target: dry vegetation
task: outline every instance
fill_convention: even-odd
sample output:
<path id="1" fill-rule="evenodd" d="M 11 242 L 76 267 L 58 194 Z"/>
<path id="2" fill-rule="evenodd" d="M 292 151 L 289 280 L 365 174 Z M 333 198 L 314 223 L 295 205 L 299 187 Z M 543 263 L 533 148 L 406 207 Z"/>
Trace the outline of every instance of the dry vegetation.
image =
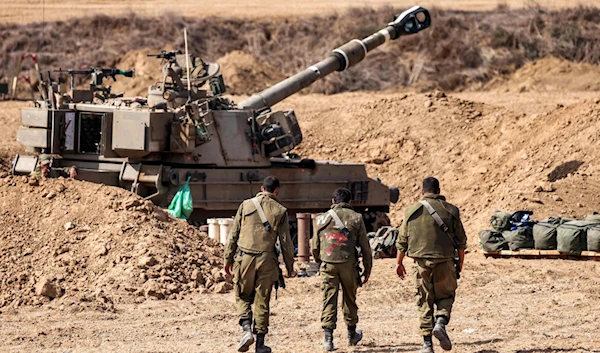
<path id="1" fill-rule="evenodd" d="M 321 59 L 333 48 L 352 38 L 362 38 L 381 28 L 399 10 L 384 8 L 379 10 L 369 9 L 354 9 L 345 13 L 296 19 L 278 19 L 247 21 L 238 19 L 208 18 L 193 19 L 171 14 L 150 20 L 133 14 L 117 17 L 102 15 L 46 24 L 0 25 L 0 77 L 11 75 L 17 57 L 26 52 L 37 52 L 42 69 L 77 68 L 83 65 L 102 66 L 114 66 L 127 52 L 149 48 L 159 50 L 168 46 L 183 47 L 181 29 L 186 26 L 190 34 L 191 51 L 213 61 L 235 50 L 240 50 L 275 68 L 281 74 L 290 75 Z M 474 83 L 483 83 L 500 74 L 511 73 L 527 62 L 549 55 L 578 62 L 600 63 L 600 9 L 589 7 L 552 11 L 540 9 L 508 10 L 466 13 L 457 11 L 433 10 L 433 27 L 420 35 L 405 38 L 370 55 L 364 63 L 340 75 L 332 75 L 308 89 L 312 92 L 327 93 L 362 90 L 382 90 L 408 86 L 414 86 L 422 90 L 436 88 L 447 90 L 461 89 Z"/>
<path id="2" fill-rule="evenodd" d="M 215 1 L 208 3 L 191 0 L 180 0 L 176 2 L 157 0 L 93 0 L 89 1 L 69 0 L 15 0 L 1 4 L 0 20 L 4 22 L 20 23 L 63 20 L 75 17 L 89 16 L 95 14 L 102 14 L 116 16 L 131 13 L 146 16 L 153 16 L 158 17 L 170 12 L 182 14 L 195 18 L 213 16 L 252 19 L 270 17 L 278 17 L 307 16 L 333 12 L 355 7 L 369 6 L 378 7 L 390 5 L 410 7 L 417 3 L 422 6 L 473 11 L 491 10 L 498 8 L 527 8 L 531 7 L 558 8 L 571 7 L 577 5 L 595 5 L 597 0 L 579 0 L 575 2 L 566 0 L 428 0 L 395 2 L 388 0 L 362 0 L 358 1 L 340 0 L 317 1 L 313 0 L 288 0 L 284 1 L 270 0 L 237 0 Z"/>

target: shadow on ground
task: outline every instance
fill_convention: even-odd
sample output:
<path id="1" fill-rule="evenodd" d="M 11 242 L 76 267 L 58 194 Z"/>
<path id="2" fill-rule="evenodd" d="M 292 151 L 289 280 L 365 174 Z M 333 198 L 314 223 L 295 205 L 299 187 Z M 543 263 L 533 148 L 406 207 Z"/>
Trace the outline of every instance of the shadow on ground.
<path id="1" fill-rule="evenodd" d="M 554 182 L 558 180 L 566 178 L 570 174 L 575 172 L 585 163 L 581 161 L 577 161 L 569 161 L 562 164 L 558 166 L 548 174 L 548 179 L 550 182 Z"/>

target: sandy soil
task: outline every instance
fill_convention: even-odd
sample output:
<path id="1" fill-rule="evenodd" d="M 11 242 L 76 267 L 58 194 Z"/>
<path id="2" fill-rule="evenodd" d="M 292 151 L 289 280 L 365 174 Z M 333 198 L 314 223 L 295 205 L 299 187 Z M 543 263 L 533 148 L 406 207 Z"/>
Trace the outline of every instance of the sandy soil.
<path id="1" fill-rule="evenodd" d="M 470 248 L 450 330 L 455 346 L 453 352 L 495 353 L 500 352 L 600 352 L 599 289 L 600 263 L 559 260 L 485 260 L 478 249 L 476 232 L 485 227 L 491 208 L 531 206 L 540 216 L 554 214 L 573 214 L 581 216 L 599 207 L 596 177 L 574 175 L 555 183 L 556 192 L 547 194 L 533 193 L 528 187 L 509 184 L 520 177 L 495 175 L 486 176 L 476 172 L 463 174 L 469 178 L 468 184 L 481 186 L 472 192 L 473 186 L 455 187 L 462 184 L 443 177 L 453 187 L 446 187 L 447 193 L 465 212 Z M 0 309 L 0 346 L 4 352 L 234 352 L 238 334 L 233 294 L 203 294 L 191 292 L 166 301 L 147 300 L 140 304 L 114 304 L 114 310 L 87 310 L 68 305 L 45 305 L 40 308 L 11 306 Z M 526 120 L 515 129 L 524 129 L 528 117 L 545 116 L 551 122 L 546 129 L 564 129 L 560 117 L 566 117 L 593 128 L 599 115 L 588 110 L 598 96 L 598 92 L 507 92 L 502 87 L 499 91 L 452 94 L 446 100 L 410 92 L 366 93 L 359 92 L 332 96 L 312 95 L 294 96 L 280 106 L 295 107 L 305 133 L 305 154 L 317 157 L 346 156 L 344 150 L 330 151 L 318 141 L 330 141 L 331 146 L 339 147 L 339 140 L 326 140 L 329 130 L 322 124 L 345 118 L 346 131 L 353 131 L 352 117 L 361 125 L 368 110 L 397 112 L 397 108 L 411 107 L 421 118 L 422 127 L 436 128 L 434 121 L 447 114 L 472 114 L 457 108 L 455 97 L 483 102 L 471 104 L 484 115 L 480 124 L 500 117 L 510 122 L 517 116 Z M 420 343 L 411 280 L 399 281 L 393 274 L 393 260 L 377 260 L 372 282 L 359 292 L 361 326 L 366 332 L 365 341 L 355 349 L 346 348 L 342 320 L 336 334 L 337 352 L 417 352 Z M 318 318 L 320 306 L 319 278 L 288 280 L 288 290 L 281 291 L 273 306 L 272 330 L 267 339 L 276 352 L 319 352 L 322 337 Z M 403 203 L 410 202 L 414 198 L 411 179 L 435 167 L 431 161 L 415 155 L 406 162 L 421 166 L 402 170 L 402 153 L 390 161 L 387 172 L 377 163 L 366 164 L 371 175 L 380 174 L 386 182 L 397 182 L 404 192 Z M 0 107 L 3 126 L 2 148 L 15 153 L 21 147 L 11 142 L 19 122 L 14 117 L 22 103 L 1 102 Z M 465 152 L 485 147 L 468 132 L 470 128 L 457 122 L 448 132 L 461 131 Z M 437 114 L 421 114 L 429 99 L 438 107 Z M 496 163 L 514 169 L 517 165 L 501 153 Z M 539 158 L 553 163 L 563 161 L 554 155 L 542 153 Z M 585 161 L 595 160 L 597 153 L 584 143 L 583 149 L 589 153 Z M 433 153 L 436 145 L 421 144 L 425 156 Z M 392 220 L 399 222 L 402 206 L 397 206 L 392 213 Z M 418 133 L 421 125 L 413 119 L 403 119 Z M 456 160 L 452 163 L 460 169 L 473 161 Z M 524 201 L 523 196 L 543 198 L 543 203 Z M 351 159 L 372 158 L 369 149 Z M 406 131 L 396 121 L 387 130 Z M 516 131 L 504 125 L 501 130 L 513 137 Z M 553 203 L 551 194 L 559 195 L 566 201 Z M 533 148 L 541 143 L 534 139 L 524 144 Z M 515 153 L 517 161 L 522 160 L 518 141 Z M 527 107 L 526 115 L 515 112 Z M 481 127 L 473 131 L 481 134 Z"/>
<path id="2" fill-rule="evenodd" d="M 174 4 L 158 0 L 98 0 L 81 2 L 76 0 L 16 0 L 0 4 L 0 20 L 7 22 L 35 22 L 61 20 L 73 17 L 80 17 L 95 14 L 113 15 L 133 12 L 138 14 L 150 16 L 159 16 L 167 12 L 184 13 L 188 16 L 198 17 L 217 16 L 223 16 L 243 18 L 257 18 L 294 15 L 298 16 L 313 15 L 342 10 L 353 7 L 362 7 L 367 6 L 378 7 L 385 6 L 404 7 L 408 8 L 417 4 L 421 6 L 454 9 L 461 9 L 473 11 L 494 9 L 500 6 L 507 6 L 511 8 L 519 8 L 539 5 L 548 8 L 561 8 L 579 5 L 597 5 L 596 0 L 580 0 L 576 2 L 561 0 L 460 0 L 455 1 L 447 0 L 438 1 L 430 0 L 415 2 L 408 1 L 370 0 L 351 1 L 345 0 L 331 0 L 327 1 L 303 0 L 278 1 L 270 0 L 254 0 L 246 1 L 232 0 L 216 2 L 200 2 L 192 0 L 186 0 L 178 1 Z"/>
<path id="3" fill-rule="evenodd" d="M 24 151 L 24 148 L 16 140 L 16 136 L 20 123 L 20 108 L 29 104 L 28 102 L 0 102 L 0 120 L 4 126 L 0 130 L 0 170 L 9 170 L 10 163 L 17 153 Z"/>
<path id="4" fill-rule="evenodd" d="M 440 177 L 443 193 L 461 208 L 469 237 L 469 252 L 450 329 L 455 345 L 453 352 L 501 353 L 600 352 L 600 262 L 560 260 L 484 260 L 478 245 L 477 232 L 486 227 L 493 209 L 514 210 L 525 208 L 534 210 L 536 220 L 552 215 L 580 217 L 600 209 L 600 98 L 597 66 L 575 65 L 550 58 L 525 67 L 509 77 L 501 77 L 474 91 L 456 93 L 400 91 L 348 93 L 330 96 L 309 94 L 293 96 L 275 108 L 295 108 L 305 139 L 296 152 L 311 158 L 364 162 L 370 175 L 402 189 L 402 201 L 390 210 L 393 224 L 401 223 L 403 207 L 419 198 L 419 180 L 430 174 Z M 201 261 L 205 289 L 190 281 L 196 263 L 188 264 L 205 244 L 195 230 L 172 223 L 163 226 L 148 204 L 115 207 L 125 191 L 96 194 L 99 186 L 72 181 L 51 200 L 43 193 L 59 185 L 49 181 L 33 186 L 27 179 L 1 176 L 0 193 L 0 283 L 2 287 L 0 311 L 0 352 L 234 352 L 238 334 L 233 294 L 216 294 L 207 283 L 219 276 L 220 261 Z M 416 352 L 420 345 L 412 280 L 398 281 L 393 272 L 394 260 L 376 260 L 372 281 L 359 294 L 361 325 L 366 335 L 360 347 L 350 350 L 345 345 L 343 323 L 336 333 L 337 352 Z M 273 304 L 272 327 L 268 340 L 276 352 L 318 352 L 321 344 L 319 278 L 292 279 Z M 24 102 L 0 102 L 0 173 L 5 172 L 13 155 L 23 151 L 15 139 Z M 100 301 L 107 305 L 72 305 L 69 294 L 49 302 L 34 295 L 32 289 L 40 274 L 54 275 L 53 280 L 92 294 L 81 298 L 81 302 Z M 249 79 L 268 80 L 258 63 L 225 67 L 223 72 L 243 83 Z M 9 7 L 3 3 L 1 15 L 8 21 L 15 14 L 32 21 L 33 3 L 18 0 Z M 156 300 L 144 286 L 153 275 L 164 280 L 165 300 Z M 152 252 L 166 267 L 141 271 L 137 256 Z M 90 2 L 84 10 L 123 11 L 115 2 Z M 74 2 L 47 1 L 48 18 Z M 251 2 L 245 2 L 246 16 L 257 16 L 260 10 Z M 141 51 L 124 59 L 133 67 L 144 57 Z M 131 297 L 125 279 L 135 278 L 136 299 Z M 146 1 L 141 9 L 162 11 L 155 1 Z M 331 1 L 319 5 L 337 9 L 351 3 Z M 221 64 L 245 60 L 241 54 L 222 59 Z M 152 82 L 151 66 L 142 63 L 138 70 L 149 69 L 144 79 Z M 174 295 L 168 284 L 178 284 L 184 289 Z M 122 90 L 143 91 L 143 87 L 123 86 Z M 209 250 L 215 257 L 220 256 L 218 245 Z M 567 162 L 578 162 L 578 168 L 565 168 Z M 192 15 L 191 1 L 181 4 Z M 75 230 L 64 228 L 68 221 L 75 223 Z M 269 8 L 277 16 L 280 4 Z M 97 241 L 106 241 L 98 252 Z M 61 260 L 73 255 L 75 262 Z"/>
<path id="5" fill-rule="evenodd" d="M 600 263 L 556 260 L 487 260 L 478 255 L 468 255 L 465 271 L 461 280 L 449 333 L 454 340 L 454 352 L 503 353 L 600 352 L 599 289 Z M 142 304 L 118 306 L 115 313 L 89 311 L 74 313 L 64 309 L 3 309 L 0 319 L 0 344 L 3 352 L 197 352 L 234 352 L 239 334 L 235 312 L 234 297 L 232 293 L 226 295 L 210 294 L 191 295 L 175 301 L 148 301 Z M 416 352 L 421 342 L 417 329 L 416 307 L 413 298 L 412 280 L 399 281 L 393 274 L 394 260 L 377 260 L 371 282 L 359 291 L 360 325 L 366 333 L 363 343 L 354 350 L 345 346 L 345 332 L 341 318 L 334 337 L 338 352 Z M 273 300 L 271 332 L 267 341 L 276 352 L 319 352 L 322 336 L 319 322 L 320 306 L 319 277 L 288 280 L 288 289 L 280 291 L 278 301 Z"/>
<path id="6" fill-rule="evenodd" d="M 532 209 L 536 214 L 536 219 L 559 214 L 566 214 L 581 217 L 599 209 L 598 197 L 600 190 L 596 185 L 598 160 L 594 145 L 589 143 L 596 139 L 598 112 L 596 102 L 600 95 L 591 91 L 572 95 L 558 93 L 505 95 L 498 92 L 488 93 L 476 92 L 475 99 L 486 104 L 455 98 L 454 94 L 438 100 L 426 94 L 409 94 L 395 93 L 366 95 L 362 93 L 342 94 L 332 98 L 313 96 L 297 96 L 284 103 L 280 103 L 279 108 L 295 107 L 304 133 L 304 142 L 296 150 L 302 155 L 320 159 L 347 160 L 366 163 L 368 174 L 379 177 L 387 185 L 399 186 L 403 195 L 399 203 L 393 206 L 390 216 L 394 224 L 400 224 L 403 215 L 402 210 L 420 197 L 419 183 L 425 176 L 434 175 L 441 180 L 443 192 L 449 199 L 460 205 L 467 230 L 471 235 L 470 244 L 477 247 L 476 233 L 485 227 L 493 210 Z M 573 160 L 584 161 L 581 169 L 570 176 L 552 183 L 548 183 L 548 175 L 562 164 Z M 540 192 L 541 185 L 552 185 L 549 192 Z M 343 121 L 344 129 L 339 131 L 337 121 Z M 526 107 L 529 113 L 520 112 L 518 107 Z M 456 96 L 469 97 L 470 93 L 463 92 Z M 580 97 L 576 104 L 573 97 Z M 471 119 L 473 114 L 482 116 Z"/>

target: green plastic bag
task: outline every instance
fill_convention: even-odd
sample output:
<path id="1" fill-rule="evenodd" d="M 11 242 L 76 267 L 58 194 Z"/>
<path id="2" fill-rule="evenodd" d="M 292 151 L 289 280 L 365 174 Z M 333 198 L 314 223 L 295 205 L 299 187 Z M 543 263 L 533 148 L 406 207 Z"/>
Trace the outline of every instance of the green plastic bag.
<path id="1" fill-rule="evenodd" d="M 193 211 L 193 203 L 191 191 L 189 185 L 190 178 L 189 177 L 185 184 L 178 190 L 169 206 L 168 210 L 171 215 L 178 218 L 186 219 L 190 216 Z"/>

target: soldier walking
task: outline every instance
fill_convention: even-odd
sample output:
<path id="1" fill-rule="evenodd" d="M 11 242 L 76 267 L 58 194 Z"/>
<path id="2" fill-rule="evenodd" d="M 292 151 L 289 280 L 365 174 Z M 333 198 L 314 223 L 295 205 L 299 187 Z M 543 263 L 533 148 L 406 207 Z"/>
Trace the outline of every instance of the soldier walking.
<path id="1" fill-rule="evenodd" d="M 316 218 L 315 233 L 312 239 L 312 253 L 316 262 L 320 264 L 320 274 L 322 278 L 323 300 L 323 308 L 321 318 L 321 322 L 325 337 L 323 347 L 325 351 L 334 351 L 333 332 L 336 328 L 337 316 L 338 294 L 340 283 L 343 294 L 343 312 L 348 331 L 348 346 L 356 346 L 363 336 L 362 331 L 356 328 L 358 321 L 356 298 L 357 288 L 363 284 L 368 282 L 372 266 L 372 255 L 363 220 L 361 214 L 355 212 L 350 204 L 351 198 L 351 192 L 344 188 L 338 188 L 333 194 L 331 210 Z M 364 281 L 361 277 L 357 247 L 362 251 L 364 270 Z"/>
<path id="2" fill-rule="evenodd" d="M 398 249 L 396 272 L 400 279 L 405 279 L 406 272 L 403 262 L 405 255 L 414 259 L 414 273 L 417 291 L 417 301 L 420 323 L 420 332 L 424 339 L 424 343 L 420 353 L 433 353 L 432 335 L 437 338 L 443 350 L 451 350 L 452 344 L 445 328 L 450 319 L 457 286 L 457 279 L 463 266 L 467 238 L 460 217 L 458 208 L 447 202 L 444 196 L 440 195 L 439 181 L 433 177 L 424 178 L 422 192 L 424 196 L 421 202 L 408 207 L 405 211 L 404 219 L 396 245 Z M 454 260 L 456 251 L 459 260 Z"/>
<path id="3" fill-rule="evenodd" d="M 278 255 L 275 243 L 279 240 L 288 277 L 293 277 L 294 248 L 290 238 L 287 213 L 287 209 L 280 204 L 277 197 L 280 185 L 279 180 L 271 175 L 264 179 L 261 191 L 256 197 L 244 201 L 240 206 L 237 212 L 232 229 L 229 233 L 224 255 L 225 263 L 224 271 L 231 276 L 232 268 L 234 273 L 234 287 L 239 318 L 239 322 L 243 330 L 243 336 L 237 347 L 238 352 L 246 352 L 255 341 L 253 333 L 257 334 L 255 352 L 260 353 L 268 353 L 272 350 L 264 344 L 265 336 L 268 332 L 271 294 L 273 286 L 278 279 L 279 273 Z M 254 319 L 254 329 L 251 328 Z M 254 303 L 254 316 L 252 309 Z"/>

